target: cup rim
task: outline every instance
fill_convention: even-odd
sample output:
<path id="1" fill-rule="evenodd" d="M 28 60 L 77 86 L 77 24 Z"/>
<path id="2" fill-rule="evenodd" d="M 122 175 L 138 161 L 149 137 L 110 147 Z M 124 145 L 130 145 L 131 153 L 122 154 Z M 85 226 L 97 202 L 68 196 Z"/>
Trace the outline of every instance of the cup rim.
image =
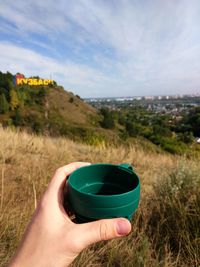
<path id="1" fill-rule="evenodd" d="M 80 194 L 84 196 L 89 196 L 93 198 L 103 198 L 101 197 L 107 198 L 111 198 L 116 197 L 125 196 L 131 193 L 139 188 L 140 188 L 140 181 L 139 177 L 135 171 L 123 166 L 123 165 L 118 164 L 102 163 L 95 163 L 90 165 L 84 166 L 83 166 L 77 169 L 71 173 L 66 181 L 66 186 L 70 186 L 74 190 Z M 88 168 L 92 165 L 93 166 L 110 166 L 117 167 L 121 169 L 125 170 L 130 173 L 133 173 L 138 182 L 137 186 L 133 189 L 127 192 L 122 193 L 118 194 L 108 195 L 98 194 L 100 195 L 92 194 L 78 190 L 70 181 L 70 176 L 71 176 L 77 171 L 84 168 Z"/>

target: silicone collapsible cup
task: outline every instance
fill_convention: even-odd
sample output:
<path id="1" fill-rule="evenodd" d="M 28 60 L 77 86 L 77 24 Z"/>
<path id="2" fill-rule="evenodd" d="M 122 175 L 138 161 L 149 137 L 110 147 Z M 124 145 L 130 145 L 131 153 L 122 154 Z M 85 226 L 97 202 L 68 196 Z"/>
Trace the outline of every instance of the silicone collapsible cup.
<path id="1" fill-rule="evenodd" d="M 131 220 L 133 214 L 138 207 L 140 196 L 140 179 L 129 164 L 113 165 L 115 164 L 92 164 L 77 169 L 70 175 L 67 183 L 68 185 L 68 189 L 69 203 L 75 214 L 77 222 L 87 222 L 100 219 L 107 218 L 124 217 Z"/>

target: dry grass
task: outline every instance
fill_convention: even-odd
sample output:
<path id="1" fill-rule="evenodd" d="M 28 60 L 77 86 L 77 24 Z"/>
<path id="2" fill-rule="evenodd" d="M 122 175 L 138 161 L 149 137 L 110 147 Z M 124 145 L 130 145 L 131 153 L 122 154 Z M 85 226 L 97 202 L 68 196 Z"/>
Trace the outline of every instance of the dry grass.
<path id="1" fill-rule="evenodd" d="M 97 244 L 84 251 L 75 262 L 73 266 L 166 266 L 199 266 L 199 226 L 198 215 L 200 202 L 199 193 L 200 167 L 195 159 L 191 160 L 162 153 L 151 152 L 137 144 L 132 147 L 94 147 L 82 144 L 78 144 L 63 138 L 52 138 L 32 135 L 14 130 L 0 128 L 0 177 L 1 181 L 0 194 L 0 205 L 1 210 L 0 217 L 0 266 L 4 266 L 14 252 L 26 225 L 37 204 L 38 200 L 45 189 L 51 176 L 58 167 L 74 161 L 104 162 L 117 163 L 127 162 L 132 164 L 141 178 L 142 197 L 139 209 L 132 222 L 133 230 L 129 237 Z M 189 199 L 182 198 L 186 195 Z M 181 220 L 176 223 L 176 218 Z"/>
<path id="2" fill-rule="evenodd" d="M 55 112 L 63 117 L 64 121 L 71 125 L 73 124 L 78 125 L 82 125 L 86 126 L 86 125 L 90 126 L 90 117 L 96 118 L 97 114 L 97 110 L 90 105 L 89 105 L 71 93 L 59 88 L 54 88 L 49 91 L 49 92 L 46 97 L 46 101 L 48 104 L 48 109 L 50 114 Z M 73 102 L 70 102 L 70 99 L 73 99 Z"/>

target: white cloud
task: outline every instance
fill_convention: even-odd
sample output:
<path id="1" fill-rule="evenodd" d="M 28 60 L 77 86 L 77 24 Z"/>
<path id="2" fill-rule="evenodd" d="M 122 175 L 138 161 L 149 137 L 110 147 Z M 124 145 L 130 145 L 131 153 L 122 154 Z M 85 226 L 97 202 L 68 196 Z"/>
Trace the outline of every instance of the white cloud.
<path id="1" fill-rule="evenodd" d="M 102 73 L 91 68 L 85 65 L 77 65 L 73 63 L 65 61 L 66 62 L 60 62 L 27 49 L 23 48 L 7 43 L 0 43 L 1 70 L 5 72 L 8 71 L 12 72 L 14 74 L 20 72 L 28 76 L 33 75 L 39 75 L 44 78 L 48 78 L 51 76 L 57 81 L 68 89 L 70 88 L 76 90 L 77 93 L 81 93 L 79 87 L 83 91 L 81 95 L 85 96 L 92 93 L 92 89 L 101 85 L 108 83 L 112 83 L 114 81 Z"/>
<path id="2" fill-rule="evenodd" d="M 158 94 L 161 90 L 165 93 L 185 92 L 194 88 L 200 88 L 198 75 L 200 71 L 200 15 L 200 2 L 196 0 L 140 1 L 123 0 L 115 1 L 104 1 L 80 0 L 74 1 L 60 0 L 56 2 L 52 0 L 43 1 L 35 0 L 24 1 L 20 0 L 14 1 L 8 0 L 0 3 L 0 15 L 17 27 L 6 26 L 15 34 L 25 41 L 29 38 L 33 45 L 32 49 L 19 47 L 15 44 L 1 45 L 5 52 L 1 51 L 3 59 L 0 63 L 0 69 L 9 67 L 9 70 L 21 68 L 28 74 L 37 74 L 46 75 L 53 74 L 66 86 L 71 86 L 78 89 L 80 95 L 127 95 Z M 53 52 L 47 56 L 36 51 L 39 46 Z M 33 33 L 47 36 L 45 42 L 34 37 Z M 9 29 L 0 27 L 0 33 Z M 73 54 L 73 58 L 69 60 L 69 53 Z M 60 60 L 51 58 L 55 54 Z M 20 62 L 16 52 L 22 57 Z"/>

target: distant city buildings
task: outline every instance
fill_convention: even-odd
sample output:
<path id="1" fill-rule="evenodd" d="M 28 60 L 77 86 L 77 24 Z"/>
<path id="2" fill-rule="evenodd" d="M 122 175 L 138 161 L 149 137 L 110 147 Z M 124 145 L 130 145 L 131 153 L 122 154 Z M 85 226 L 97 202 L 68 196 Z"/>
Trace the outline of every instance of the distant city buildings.
<path id="1" fill-rule="evenodd" d="M 89 103 L 95 107 L 99 109 L 103 107 L 104 108 L 108 108 L 111 110 L 119 110 L 123 108 L 129 108 L 142 107 L 150 112 L 157 113 L 163 115 L 169 115 L 173 120 L 180 121 L 184 113 L 188 113 L 191 108 L 195 107 L 200 106 L 200 94 L 193 94 L 191 95 L 177 95 L 169 96 L 171 95 L 161 96 L 147 96 L 125 97 L 119 97 L 113 98 L 115 97 L 105 98 L 95 98 L 85 99 L 85 101 Z"/>
<path id="2" fill-rule="evenodd" d="M 200 97 L 200 93 L 195 93 L 197 94 L 192 94 L 174 95 L 170 95 L 150 96 L 152 95 L 146 96 L 142 96 L 124 97 L 112 97 L 94 98 L 85 98 L 84 100 L 87 102 L 109 102 L 116 101 L 121 102 L 128 101 L 139 100 L 137 101 L 144 100 L 164 100 L 175 99 L 192 98 Z"/>

